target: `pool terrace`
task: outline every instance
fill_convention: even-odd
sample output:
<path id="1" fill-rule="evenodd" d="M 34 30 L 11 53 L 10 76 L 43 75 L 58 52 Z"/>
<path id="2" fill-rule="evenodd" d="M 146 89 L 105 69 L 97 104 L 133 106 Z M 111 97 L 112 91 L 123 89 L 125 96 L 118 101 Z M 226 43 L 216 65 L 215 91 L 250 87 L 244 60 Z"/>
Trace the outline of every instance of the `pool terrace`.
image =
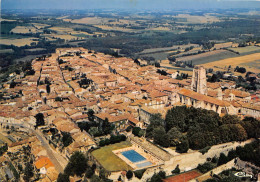
<path id="1" fill-rule="evenodd" d="M 137 170 L 149 167 L 156 166 L 158 162 L 156 159 L 143 151 L 138 149 L 139 148 L 132 147 L 128 147 L 126 148 L 120 149 L 118 150 L 114 150 L 113 153 L 123 160 L 125 162 L 135 170 Z"/>

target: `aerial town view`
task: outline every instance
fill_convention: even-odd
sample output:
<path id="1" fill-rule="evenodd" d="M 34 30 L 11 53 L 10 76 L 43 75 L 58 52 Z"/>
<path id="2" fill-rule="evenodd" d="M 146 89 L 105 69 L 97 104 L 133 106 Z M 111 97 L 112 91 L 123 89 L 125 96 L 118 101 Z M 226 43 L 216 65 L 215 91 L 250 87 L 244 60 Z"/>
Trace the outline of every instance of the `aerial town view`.
<path id="1" fill-rule="evenodd" d="M 103 0 L 2 0 L 0 14 L 1 27 L 0 46 L 0 182 L 6 182 L 236 182 L 260 182 L 260 1 L 254 0 Z"/>

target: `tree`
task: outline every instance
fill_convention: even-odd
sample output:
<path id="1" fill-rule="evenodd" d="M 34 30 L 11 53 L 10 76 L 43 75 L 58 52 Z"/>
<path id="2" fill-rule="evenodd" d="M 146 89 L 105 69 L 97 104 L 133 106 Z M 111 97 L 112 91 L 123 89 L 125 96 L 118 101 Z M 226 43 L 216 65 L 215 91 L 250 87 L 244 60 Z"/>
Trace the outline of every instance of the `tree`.
<path id="1" fill-rule="evenodd" d="M 41 113 L 39 113 L 34 116 L 36 119 L 36 127 L 45 125 L 44 119 L 44 115 Z"/>
<path id="2" fill-rule="evenodd" d="M 169 139 L 169 145 L 171 146 L 175 146 L 179 144 L 180 143 L 180 139 L 181 139 L 183 135 L 182 134 L 176 127 L 174 127 L 170 129 L 167 134 Z"/>
<path id="3" fill-rule="evenodd" d="M 207 162 L 203 164 L 199 164 L 197 167 L 197 168 L 201 173 L 205 173 L 211 170 L 215 167 L 215 164 L 214 164 L 210 162 Z"/>
<path id="4" fill-rule="evenodd" d="M 108 120 L 108 118 L 105 118 L 105 119 L 102 124 L 102 130 L 105 135 L 110 134 L 111 130 L 111 125 Z"/>
<path id="5" fill-rule="evenodd" d="M 135 136 L 139 136 L 139 131 L 140 133 L 141 129 L 140 127 L 134 127 L 132 131 L 132 132 Z"/>
<path id="6" fill-rule="evenodd" d="M 242 127 L 246 130 L 248 137 L 249 138 L 260 138 L 260 121 L 252 117 L 245 117 L 241 123 Z"/>
<path id="7" fill-rule="evenodd" d="M 130 170 L 128 170 L 126 174 L 127 179 L 130 180 L 133 176 L 133 172 Z"/>
<path id="8" fill-rule="evenodd" d="M 12 80 L 12 82 L 10 84 L 10 88 L 14 88 L 15 87 L 17 83 Z"/>
<path id="9" fill-rule="evenodd" d="M 189 143 L 187 139 L 183 137 L 182 139 L 181 137 L 181 142 L 177 145 L 176 150 L 177 152 L 182 153 L 186 153 L 188 151 L 189 147 Z"/>
<path id="10" fill-rule="evenodd" d="M 46 86 L 46 90 L 49 95 L 50 92 L 50 85 L 48 83 Z"/>
<path id="11" fill-rule="evenodd" d="M 149 181 L 150 182 L 162 182 L 162 179 L 165 179 L 166 175 L 164 171 L 160 171 L 159 173 L 155 173 L 151 178 Z"/>
<path id="12" fill-rule="evenodd" d="M 168 57 L 168 59 L 170 62 L 171 63 L 176 61 L 176 59 L 173 55 L 173 57 Z"/>
<path id="13" fill-rule="evenodd" d="M 99 172 L 99 177 L 105 181 L 107 179 L 108 173 L 103 167 Z"/>
<path id="14" fill-rule="evenodd" d="M 94 121 L 94 111 L 91 109 L 89 109 L 87 113 L 89 121 Z"/>
<path id="15" fill-rule="evenodd" d="M 92 136 L 96 136 L 100 134 L 100 133 L 98 129 L 98 127 L 90 127 L 89 132 Z"/>
<path id="16" fill-rule="evenodd" d="M 185 106 L 183 107 L 175 107 L 167 111 L 167 113 L 165 119 L 165 127 L 166 131 L 168 131 L 172 128 L 174 127 L 178 128 L 181 132 L 185 132 L 187 127 L 186 126 L 185 120 L 189 114 L 189 109 Z"/>
<path id="17" fill-rule="evenodd" d="M 218 165 L 219 166 L 228 162 L 229 160 L 227 156 L 223 153 L 221 153 L 219 158 L 217 166 Z"/>
<path id="18" fill-rule="evenodd" d="M 150 182 L 162 182 L 162 178 L 157 174 L 154 174 L 149 181 Z"/>
<path id="19" fill-rule="evenodd" d="M 70 180 L 69 181 L 69 176 L 66 174 L 61 173 L 58 175 L 57 182 L 69 182 Z"/>
<path id="20" fill-rule="evenodd" d="M 206 80 L 209 82 L 213 82 L 211 83 L 217 82 L 221 81 L 220 80 L 219 76 L 215 74 L 214 74 Z"/>
<path id="21" fill-rule="evenodd" d="M 233 176 L 228 176 L 230 177 L 226 177 L 220 180 L 219 182 L 240 182 L 241 181 L 239 177 Z"/>
<path id="22" fill-rule="evenodd" d="M 163 171 L 161 171 L 157 174 L 163 179 L 167 178 L 166 177 L 166 173 Z"/>
<path id="23" fill-rule="evenodd" d="M 98 176 L 94 174 L 94 176 L 93 174 L 90 180 L 90 182 L 103 182 L 103 180 L 98 177 L 100 176 Z"/>
<path id="24" fill-rule="evenodd" d="M 188 47 L 187 48 L 186 47 L 184 51 L 187 52 L 191 49 Z"/>
<path id="25" fill-rule="evenodd" d="M 61 97 L 56 97 L 55 100 L 57 102 L 62 102 L 63 101 Z"/>
<path id="26" fill-rule="evenodd" d="M 75 175 L 80 176 L 84 173 L 87 168 L 87 159 L 83 153 L 78 151 L 74 152 L 70 158 L 69 162 L 66 167 L 64 171 L 66 172 L 64 173 L 70 176 L 71 175 Z"/>
<path id="27" fill-rule="evenodd" d="M 160 68 L 160 63 L 159 62 L 155 62 L 155 67 Z"/>
<path id="28" fill-rule="evenodd" d="M 248 137 L 245 129 L 239 124 L 232 124 L 231 126 L 230 124 L 231 136 L 232 136 L 231 139 L 232 141 L 236 140 L 234 141 L 243 141 L 247 139 Z"/>
<path id="29" fill-rule="evenodd" d="M 24 175 L 23 179 L 27 182 L 31 181 L 30 180 L 33 176 L 34 175 L 33 171 L 33 167 L 28 161 L 25 166 L 24 173 Z"/>
<path id="30" fill-rule="evenodd" d="M 154 143 L 158 144 L 164 147 L 168 147 L 169 145 L 169 140 L 168 136 L 165 131 L 165 129 L 161 126 L 160 126 L 156 128 L 155 127 L 153 136 L 154 140 Z"/>
<path id="31" fill-rule="evenodd" d="M 161 116 L 161 114 L 157 113 L 158 114 L 153 114 L 150 118 L 150 123 L 147 128 L 146 131 L 146 136 L 149 137 L 153 137 L 153 131 L 156 127 L 163 126 L 164 126 L 164 121 Z"/>
<path id="32" fill-rule="evenodd" d="M 144 173 L 146 170 L 147 169 L 143 169 L 135 171 L 134 170 L 135 177 L 139 178 L 137 179 L 142 179 L 142 177 Z"/>
<path id="33" fill-rule="evenodd" d="M 239 120 L 238 116 L 234 115 L 229 115 L 227 114 L 223 116 L 222 119 L 222 124 L 236 124 L 240 122 L 240 118 Z"/>
<path id="34" fill-rule="evenodd" d="M 85 173 L 85 175 L 87 178 L 91 178 L 94 173 L 95 173 L 93 169 L 92 171 L 92 168 L 88 167 Z"/>
<path id="35" fill-rule="evenodd" d="M 0 156 L 2 156 L 6 151 L 7 153 L 8 147 L 7 143 L 6 142 L 1 148 L 0 146 Z"/>
<path id="36" fill-rule="evenodd" d="M 70 133 L 68 132 L 61 132 L 63 137 L 62 138 L 63 147 L 66 147 L 70 145 L 73 141 L 73 139 Z"/>
<path id="37" fill-rule="evenodd" d="M 177 165 L 174 170 L 171 171 L 173 175 L 174 174 L 179 174 L 180 172 L 179 165 Z"/>
<path id="38" fill-rule="evenodd" d="M 246 73 L 246 68 L 237 66 L 234 70 L 235 72 Z"/>

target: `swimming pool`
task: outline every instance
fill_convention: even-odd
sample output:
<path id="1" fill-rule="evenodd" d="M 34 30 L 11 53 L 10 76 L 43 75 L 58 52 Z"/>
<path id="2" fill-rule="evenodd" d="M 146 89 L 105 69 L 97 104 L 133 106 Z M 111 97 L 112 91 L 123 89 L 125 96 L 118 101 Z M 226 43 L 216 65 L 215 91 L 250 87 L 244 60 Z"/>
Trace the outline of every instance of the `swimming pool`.
<path id="1" fill-rule="evenodd" d="M 135 163 L 137 162 L 144 161 L 147 159 L 145 158 L 134 150 L 129 150 L 127 151 L 122 152 L 120 153 L 132 162 Z"/>
<path id="2" fill-rule="evenodd" d="M 140 168 L 141 168 L 152 165 L 153 164 L 149 161 L 147 161 L 140 163 L 136 164 L 137 167 Z"/>

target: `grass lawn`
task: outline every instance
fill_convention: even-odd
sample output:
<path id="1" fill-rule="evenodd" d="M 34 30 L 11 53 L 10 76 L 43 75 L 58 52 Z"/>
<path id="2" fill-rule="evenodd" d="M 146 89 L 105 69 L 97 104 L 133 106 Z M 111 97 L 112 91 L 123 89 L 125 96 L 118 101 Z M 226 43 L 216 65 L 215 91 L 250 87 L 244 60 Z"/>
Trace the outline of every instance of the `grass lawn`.
<path id="1" fill-rule="evenodd" d="M 132 146 L 130 145 L 132 144 L 128 141 L 124 141 L 119 143 L 106 146 L 96 150 L 92 152 L 92 154 L 105 169 L 109 171 L 116 171 L 127 170 L 131 170 L 133 169 L 122 160 L 111 151 L 115 150 Z"/>

